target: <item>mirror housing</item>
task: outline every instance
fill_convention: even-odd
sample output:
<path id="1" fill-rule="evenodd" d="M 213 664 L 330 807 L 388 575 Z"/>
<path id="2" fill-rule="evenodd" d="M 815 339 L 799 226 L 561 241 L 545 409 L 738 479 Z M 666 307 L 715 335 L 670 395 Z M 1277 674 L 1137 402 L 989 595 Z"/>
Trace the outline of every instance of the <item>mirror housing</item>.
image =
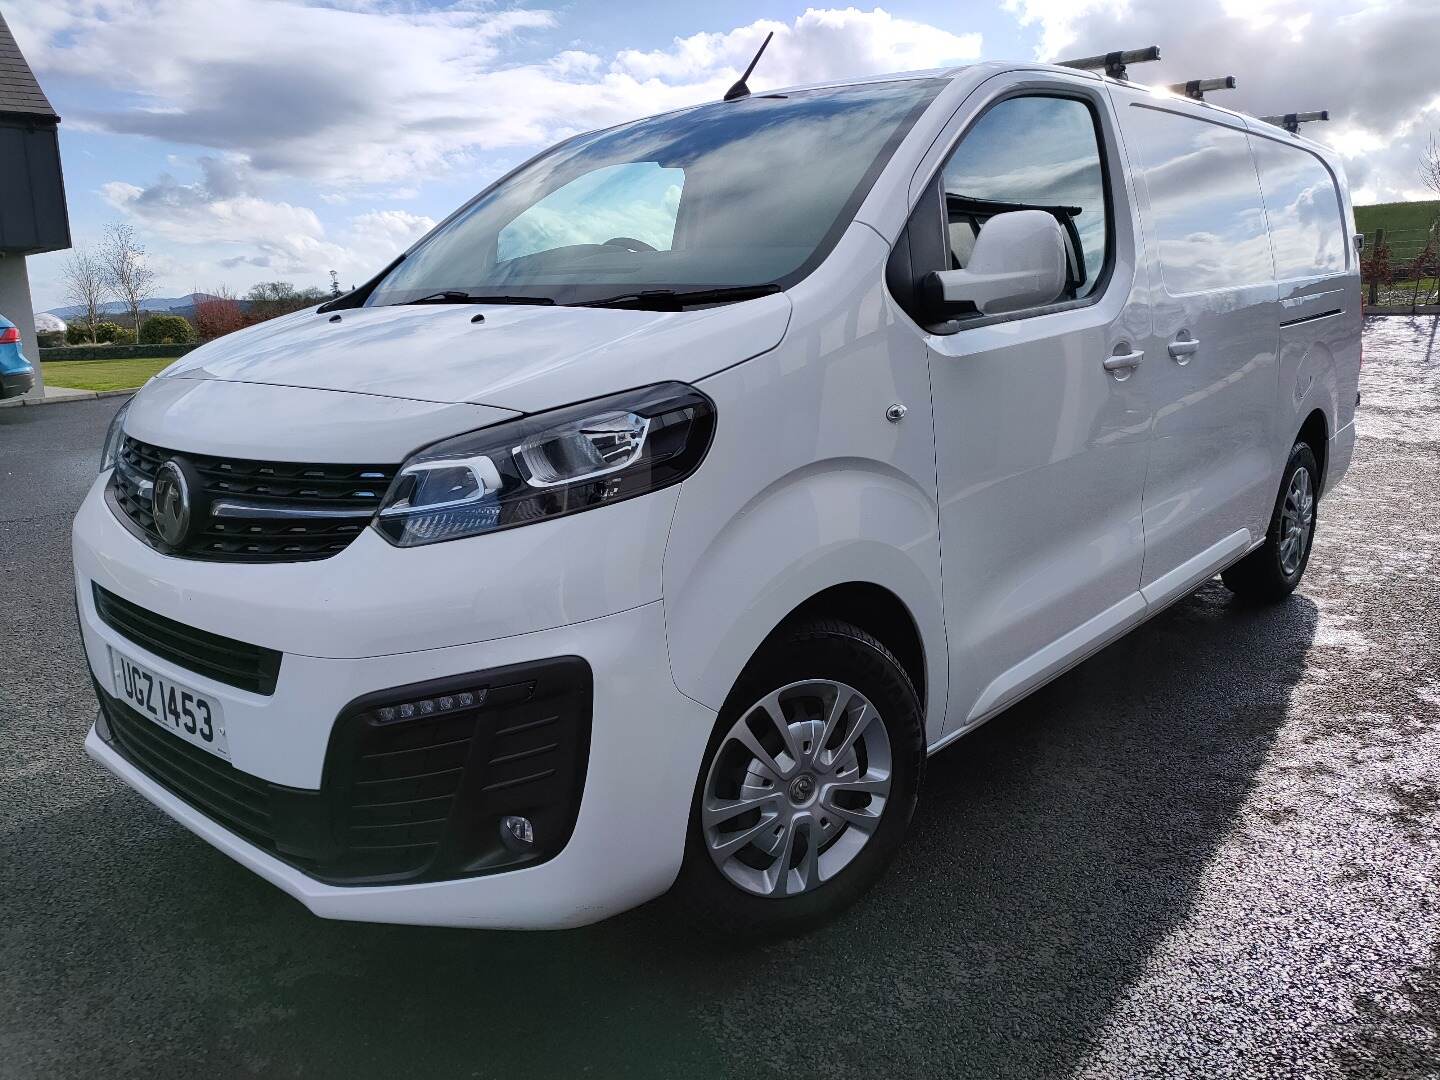
<path id="1" fill-rule="evenodd" d="M 1068 284 L 1066 243 L 1063 229 L 1052 213 L 1039 210 L 1017 210 L 994 215 L 984 224 L 976 238 L 967 268 L 934 272 L 926 276 L 924 288 L 928 305 L 944 319 L 961 310 L 977 310 L 983 315 L 994 315 L 1052 303 L 1061 297 Z"/>

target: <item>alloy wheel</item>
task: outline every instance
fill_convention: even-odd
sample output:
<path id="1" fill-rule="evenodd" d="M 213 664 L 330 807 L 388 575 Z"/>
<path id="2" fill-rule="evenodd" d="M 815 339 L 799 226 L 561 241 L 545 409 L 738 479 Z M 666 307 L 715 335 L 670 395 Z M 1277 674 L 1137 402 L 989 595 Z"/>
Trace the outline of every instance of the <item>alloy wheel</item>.
<path id="1" fill-rule="evenodd" d="M 1288 577 L 1294 575 L 1300 567 L 1308 545 L 1314 520 L 1314 501 L 1313 487 L 1309 470 L 1303 467 L 1296 469 L 1286 493 L 1281 516 L 1279 555 L 1282 572 Z"/>
<path id="2" fill-rule="evenodd" d="M 893 758 L 887 728 L 872 703 L 855 688 L 834 680 L 812 679 L 783 686 L 746 709 L 720 742 L 705 781 L 700 808 L 704 845 L 721 874 L 746 892 L 765 897 L 789 897 L 809 892 L 837 875 L 854 860 L 876 832 L 890 794 Z"/>

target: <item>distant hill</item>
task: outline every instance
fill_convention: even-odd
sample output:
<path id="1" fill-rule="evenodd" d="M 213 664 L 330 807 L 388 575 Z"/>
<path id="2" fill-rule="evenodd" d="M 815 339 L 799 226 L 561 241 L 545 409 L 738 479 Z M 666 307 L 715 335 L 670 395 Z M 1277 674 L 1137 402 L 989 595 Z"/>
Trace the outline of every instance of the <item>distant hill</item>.
<path id="1" fill-rule="evenodd" d="M 1371 239 L 1379 228 L 1389 233 L 1420 231 L 1426 230 L 1440 215 L 1440 200 L 1390 203 L 1355 207 L 1357 229 Z"/>
<path id="2" fill-rule="evenodd" d="M 172 313 L 192 317 L 197 302 L 209 299 L 216 299 L 211 294 L 193 293 L 181 297 L 161 298 L 152 298 L 142 302 L 140 310 L 149 312 Z M 67 321 L 85 315 L 85 308 L 78 306 L 50 308 L 47 312 Z M 122 302 L 112 301 L 101 306 L 100 311 L 104 314 L 125 314 L 129 310 Z M 246 307 L 246 301 L 240 301 L 241 305 Z"/>

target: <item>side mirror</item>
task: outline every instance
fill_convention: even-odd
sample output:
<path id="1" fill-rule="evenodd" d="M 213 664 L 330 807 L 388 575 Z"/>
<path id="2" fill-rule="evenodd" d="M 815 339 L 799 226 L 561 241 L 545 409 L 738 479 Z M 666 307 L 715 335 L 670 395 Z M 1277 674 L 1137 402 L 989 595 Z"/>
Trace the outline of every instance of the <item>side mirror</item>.
<path id="1" fill-rule="evenodd" d="M 1052 303 L 1061 297 L 1067 285 L 1067 258 L 1064 232 L 1053 214 L 1039 210 L 1018 210 L 994 215 L 983 225 L 975 241 L 967 268 L 935 272 L 927 276 L 925 290 L 932 310 L 953 314 L 958 305 L 967 304 L 986 316 Z"/>

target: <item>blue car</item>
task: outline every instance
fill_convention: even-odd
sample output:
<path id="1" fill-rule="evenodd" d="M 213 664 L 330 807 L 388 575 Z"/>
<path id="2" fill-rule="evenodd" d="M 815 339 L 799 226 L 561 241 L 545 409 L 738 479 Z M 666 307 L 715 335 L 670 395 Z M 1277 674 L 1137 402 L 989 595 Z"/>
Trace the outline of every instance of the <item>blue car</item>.
<path id="1" fill-rule="evenodd" d="M 0 399 L 18 397 L 28 392 L 33 386 L 34 370 L 21 351 L 19 328 L 0 314 Z"/>

